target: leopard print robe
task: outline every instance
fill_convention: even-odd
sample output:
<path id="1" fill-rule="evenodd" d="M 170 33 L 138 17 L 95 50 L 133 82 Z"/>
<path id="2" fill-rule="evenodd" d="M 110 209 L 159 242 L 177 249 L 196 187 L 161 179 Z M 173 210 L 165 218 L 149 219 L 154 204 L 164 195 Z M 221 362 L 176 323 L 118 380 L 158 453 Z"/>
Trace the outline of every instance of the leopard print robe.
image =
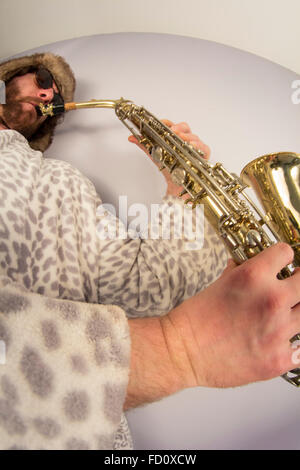
<path id="1" fill-rule="evenodd" d="M 211 283 L 222 271 L 227 259 L 226 252 L 206 223 L 204 246 L 199 250 L 186 249 L 185 240 L 174 237 L 170 240 L 121 238 L 112 240 L 99 236 L 99 223 L 110 225 L 112 220 L 106 212 L 100 211 L 101 201 L 90 181 L 68 163 L 48 158 L 44 159 L 41 153 L 30 148 L 26 139 L 16 131 L 6 130 L 0 132 L 0 342 L 5 353 L 5 360 L 1 362 L 0 347 L 0 448 L 5 449 L 132 449 L 132 441 L 122 409 L 128 381 L 130 349 L 130 341 L 127 317 L 164 314 L 184 299 L 191 296 Z M 169 197 L 159 215 L 175 201 Z"/>

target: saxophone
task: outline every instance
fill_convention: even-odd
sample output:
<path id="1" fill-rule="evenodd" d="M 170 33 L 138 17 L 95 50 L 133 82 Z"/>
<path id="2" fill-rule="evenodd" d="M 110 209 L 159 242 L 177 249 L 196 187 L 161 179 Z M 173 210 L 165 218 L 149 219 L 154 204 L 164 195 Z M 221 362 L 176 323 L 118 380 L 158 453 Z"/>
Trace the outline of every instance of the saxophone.
<path id="1" fill-rule="evenodd" d="M 189 194 L 186 203 L 191 203 L 193 207 L 203 203 L 206 217 L 225 244 L 235 262 L 240 264 L 278 241 L 283 241 L 291 245 L 295 254 L 293 264 L 284 267 L 278 275 L 278 279 L 284 279 L 292 275 L 295 268 L 300 266 L 300 154 L 286 152 L 264 155 L 250 162 L 242 171 L 240 177 L 227 171 L 219 162 L 213 166 L 205 160 L 203 152 L 194 148 L 175 134 L 163 123 L 143 107 L 122 98 L 118 100 L 92 100 L 87 102 L 40 105 L 36 108 L 40 115 L 53 116 L 72 110 L 84 108 L 112 108 L 120 120 L 147 150 L 162 169 L 168 169 L 173 181 L 184 189 L 179 195 Z M 300 388 L 300 367 L 281 375 L 288 382 Z M 248 186 L 253 188 L 263 208 L 264 212 L 252 201 L 245 191 Z M 300 332 L 289 341 L 300 340 Z"/>

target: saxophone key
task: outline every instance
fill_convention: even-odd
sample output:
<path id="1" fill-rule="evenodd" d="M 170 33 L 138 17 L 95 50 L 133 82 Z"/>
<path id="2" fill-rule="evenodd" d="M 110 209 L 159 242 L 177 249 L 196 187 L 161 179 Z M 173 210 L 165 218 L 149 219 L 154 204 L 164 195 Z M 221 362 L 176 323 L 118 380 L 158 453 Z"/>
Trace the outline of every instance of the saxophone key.
<path id="1" fill-rule="evenodd" d="M 256 246 L 261 247 L 262 238 L 260 233 L 256 230 L 254 229 L 250 229 L 252 230 L 249 230 L 246 236 L 247 243 L 248 243 L 251 248 L 258 247 Z"/>
<path id="2" fill-rule="evenodd" d="M 180 186 L 184 185 L 185 184 L 187 175 L 186 170 L 182 169 L 184 168 L 180 168 L 176 167 L 171 173 L 171 178 L 174 183 L 179 185 Z"/>
<path id="3" fill-rule="evenodd" d="M 163 156 L 163 152 L 162 148 L 158 146 L 155 146 L 152 148 L 151 155 L 153 159 L 156 163 L 160 163 L 162 162 L 164 157 Z"/>

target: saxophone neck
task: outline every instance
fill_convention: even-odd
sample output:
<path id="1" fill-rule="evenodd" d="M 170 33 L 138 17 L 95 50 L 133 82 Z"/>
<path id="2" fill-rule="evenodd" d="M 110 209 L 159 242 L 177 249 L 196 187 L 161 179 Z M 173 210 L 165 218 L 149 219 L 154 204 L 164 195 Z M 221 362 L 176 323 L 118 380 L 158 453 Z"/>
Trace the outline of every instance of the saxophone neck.
<path id="1" fill-rule="evenodd" d="M 44 116 L 53 116 L 57 115 L 62 114 L 68 111 L 87 108 L 110 108 L 115 109 L 119 105 L 125 103 L 129 103 L 132 101 L 125 100 L 121 98 L 117 100 L 92 100 L 84 102 L 74 102 L 55 104 L 44 105 L 43 103 L 36 107 L 38 114 Z"/>
<path id="2" fill-rule="evenodd" d="M 67 111 L 86 108 L 111 108 L 115 109 L 119 104 L 124 102 L 128 102 L 128 101 L 121 98 L 117 100 L 93 100 L 95 99 L 85 102 L 75 102 L 65 103 L 64 108 L 65 106 L 65 111 Z"/>

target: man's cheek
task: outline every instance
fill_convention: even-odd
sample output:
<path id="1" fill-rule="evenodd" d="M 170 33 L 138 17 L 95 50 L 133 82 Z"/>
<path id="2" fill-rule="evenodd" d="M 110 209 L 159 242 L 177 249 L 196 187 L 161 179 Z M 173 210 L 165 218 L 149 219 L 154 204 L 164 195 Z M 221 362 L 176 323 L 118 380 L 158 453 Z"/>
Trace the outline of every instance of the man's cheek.
<path id="1" fill-rule="evenodd" d="M 15 104 L 7 104 L 3 105 L 3 117 L 7 123 L 10 127 L 14 128 L 14 126 L 18 126 L 26 122 L 28 123 L 33 122 L 36 118 L 33 114 L 33 112 L 28 110 L 24 110 L 21 104 L 17 103 L 13 103 Z"/>

